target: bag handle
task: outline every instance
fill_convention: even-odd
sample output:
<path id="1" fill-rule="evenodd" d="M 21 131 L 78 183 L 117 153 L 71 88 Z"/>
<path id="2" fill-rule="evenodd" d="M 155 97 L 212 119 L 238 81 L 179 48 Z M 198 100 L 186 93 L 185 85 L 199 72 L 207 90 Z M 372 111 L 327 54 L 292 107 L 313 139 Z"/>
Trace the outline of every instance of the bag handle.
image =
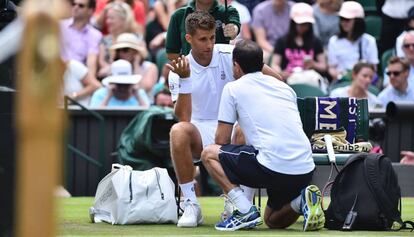
<path id="1" fill-rule="evenodd" d="M 118 171 L 116 170 L 124 169 L 128 171 L 132 171 L 133 170 L 131 166 L 127 165 L 122 165 L 118 163 L 113 163 L 115 164 L 112 164 L 111 172 Z"/>

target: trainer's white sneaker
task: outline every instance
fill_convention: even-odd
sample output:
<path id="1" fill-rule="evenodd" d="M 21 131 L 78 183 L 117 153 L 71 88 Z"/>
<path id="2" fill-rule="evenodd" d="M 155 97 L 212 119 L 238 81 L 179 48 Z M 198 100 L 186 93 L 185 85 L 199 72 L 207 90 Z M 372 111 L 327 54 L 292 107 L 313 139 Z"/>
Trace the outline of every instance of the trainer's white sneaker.
<path id="1" fill-rule="evenodd" d="M 192 200 L 188 199 L 183 202 L 184 207 L 184 211 L 182 216 L 181 217 L 178 221 L 177 226 L 180 227 L 196 227 L 201 224 L 203 223 L 203 218 L 201 212 L 201 208 L 199 204 L 191 201 Z"/>
<path id="2" fill-rule="evenodd" d="M 222 213 L 221 214 L 221 220 L 224 221 L 231 216 L 234 210 L 236 210 L 236 208 L 234 204 L 231 200 L 226 194 L 223 194 L 220 196 L 224 198 L 224 209 Z"/>

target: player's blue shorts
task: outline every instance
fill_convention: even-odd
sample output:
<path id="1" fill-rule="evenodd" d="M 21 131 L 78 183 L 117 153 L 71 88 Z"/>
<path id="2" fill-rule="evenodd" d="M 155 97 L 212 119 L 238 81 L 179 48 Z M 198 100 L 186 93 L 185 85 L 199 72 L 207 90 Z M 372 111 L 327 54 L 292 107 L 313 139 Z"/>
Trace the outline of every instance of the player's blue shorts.
<path id="1" fill-rule="evenodd" d="M 302 189 L 309 185 L 312 179 L 313 171 L 306 174 L 296 175 L 284 174 L 273 171 L 260 164 L 257 160 L 256 157 L 259 151 L 252 146 L 248 145 L 225 145 L 220 148 L 219 159 L 225 173 L 232 184 L 240 184 L 254 188 L 266 188 L 268 197 L 268 201 L 267 205 L 274 210 L 278 210 L 291 201 L 300 195 Z"/>

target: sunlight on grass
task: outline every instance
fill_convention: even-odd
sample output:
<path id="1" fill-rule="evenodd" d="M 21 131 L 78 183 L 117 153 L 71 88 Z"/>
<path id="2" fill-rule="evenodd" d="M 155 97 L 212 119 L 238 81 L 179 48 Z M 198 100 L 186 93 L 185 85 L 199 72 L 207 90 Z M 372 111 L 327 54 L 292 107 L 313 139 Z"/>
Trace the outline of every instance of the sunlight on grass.
<path id="1" fill-rule="evenodd" d="M 88 212 L 89 207 L 93 204 L 93 197 L 82 197 L 80 198 L 68 198 L 59 200 L 59 235 L 62 236 L 178 236 L 223 236 L 231 235 L 240 237 L 249 236 L 331 236 L 356 236 L 360 237 L 367 236 L 414 236 L 413 232 L 404 231 L 396 232 L 377 232 L 359 231 L 345 232 L 324 230 L 316 232 L 302 232 L 302 219 L 300 218 L 296 223 L 286 230 L 269 230 L 264 224 L 255 230 L 230 232 L 222 232 L 214 230 L 214 225 L 219 219 L 220 213 L 223 209 L 223 199 L 218 197 L 204 197 L 200 198 L 205 224 L 197 228 L 177 228 L 174 224 L 142 225 L 115 226 L 105 223 L 100 223 L 94 224 L 90 222 Z M 403 198 L 403 220 L 414 220 L 414 198 Z M 262 207 L 265 206 L 266 199 L 262 198 Z"/>

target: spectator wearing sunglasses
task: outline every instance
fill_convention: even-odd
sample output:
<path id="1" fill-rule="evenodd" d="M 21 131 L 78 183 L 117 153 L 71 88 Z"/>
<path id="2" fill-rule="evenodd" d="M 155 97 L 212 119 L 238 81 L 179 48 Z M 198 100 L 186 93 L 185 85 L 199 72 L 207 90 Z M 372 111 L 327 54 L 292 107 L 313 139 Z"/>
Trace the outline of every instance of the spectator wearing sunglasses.
<path id="1" fill-rule="evenodd" d="M 90 24 L 90 20 L 94 11 L 96 3 L 95 0 L 73 0 L 72 5 L 71 18 L 62 20 L 60 24 L 61 34 L 61 43 L 62 47 L 61 52 L 62 59 L 65 61 L 75 60 L 81 62 L 86 65 L 91 76 L 95 78 L 97 70 L 97 62 L 99 50 L 99 43 L 103 35 Z"/>
<path id="2" fill-rule="evenodd" d="M 402 58 L 396 57 L 392 57 L 389 61 L 386 74 L 388 75 L 389 79 L 389 85 L 378 95 L 378 99 L 380 100 L 384 107 L 391 101 L 407 101 L 414 102 L 414 84 L 408 82 L 409 73 L 410 69 L 410 66 L 407 60 Z"/>
<path id="3" fill-rule="evenodd" d="M 404 35 L 403 42 L 401 48 L 404 54 L 404 58 L 408 61 L 409 65 L 410 65 L 408 78 L 407 80 L 410 84 L 414 85 L 414 30 L 410 31 L 409 31 Z M 390 81 L 388 74 L 387 76 L 387 71 L 386 69 L 384 76 L 383 84 L 384 88 L 387 87 Z"/>
<path id="4" fill-rule="evenodd" d="M 396 54 L 399 57 L 404 57 L 404 53 L 402 49 L 403 40 L 405 36 L 408 31 L 414 30 L 414 6 L 408 10 L 408 17 L 407 22 L 405 27 L 405 31 L 404 31 L 397 37 L 395 46 Z"/>

